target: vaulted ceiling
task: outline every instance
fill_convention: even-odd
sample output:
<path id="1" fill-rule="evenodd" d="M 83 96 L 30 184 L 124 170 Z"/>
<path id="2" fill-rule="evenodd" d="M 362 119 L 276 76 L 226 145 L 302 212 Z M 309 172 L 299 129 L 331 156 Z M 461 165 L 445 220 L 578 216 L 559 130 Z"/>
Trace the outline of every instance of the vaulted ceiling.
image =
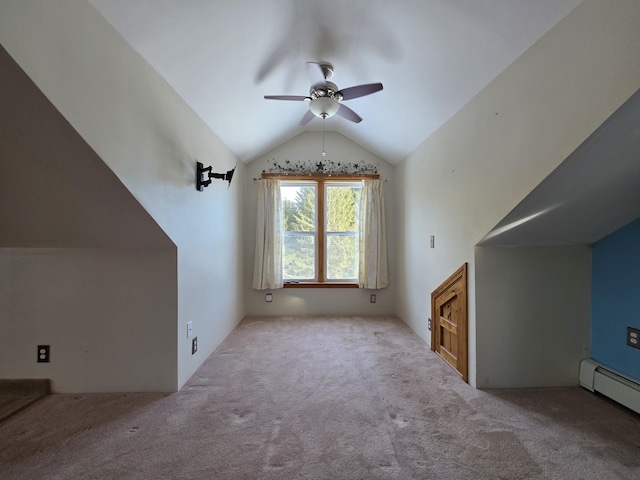
<path id="1" fill-rule="evenodd" d="M 364 118 L 358 125 L 336 115 L 324 121 L 327 130 L 341 133 L 392 164 L 401 161 L 531 45 L 579 4 L 581 0 L 323 0 L 181 0 L 88 0 L 162 76 L 242 161 L 250 161 L 303 131 L 323 128 L 323 120 L 315 118 L 303 128 L 298 124 L 308 107 L 308 103 L 265 100 L 264 95 L 308 95 L 310 82 L 306 72 L 306 62 L 330 62 L 336 72 L 331 80 L 341 88 L 380 81 L 385 89 L 374 94 L 344 103 Z"/>
<path id="2" fill-rule="evenodd" d="M 578 244 L 592 244 L 640 217 L 640 90 L 629 99 L 573 152 L 566 160 L 528 195 L 481 241 L 480 245 L 515 246 L 536 246 Z"/>

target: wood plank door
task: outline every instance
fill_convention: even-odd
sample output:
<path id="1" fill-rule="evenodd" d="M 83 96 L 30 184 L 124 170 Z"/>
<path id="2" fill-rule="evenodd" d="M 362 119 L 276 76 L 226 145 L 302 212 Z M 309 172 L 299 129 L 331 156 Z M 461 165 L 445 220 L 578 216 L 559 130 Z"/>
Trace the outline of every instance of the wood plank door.
<path id="1" fill-rule="evenodd" d="M 431 306 L 433 323 L 431 335 L 431 348 L 460 374 L 466 383 L 468 379 L 468 372 L 467 331 L 468 327 L 467 308 L 467 265 L 466 263 L 453 274 L 435 290 L 431 293 Z"/>

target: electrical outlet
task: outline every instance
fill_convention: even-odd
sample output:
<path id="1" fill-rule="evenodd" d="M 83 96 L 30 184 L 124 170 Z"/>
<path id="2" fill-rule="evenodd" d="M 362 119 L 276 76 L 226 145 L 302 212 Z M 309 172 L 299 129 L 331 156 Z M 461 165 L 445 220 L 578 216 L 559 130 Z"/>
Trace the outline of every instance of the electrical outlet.
<path id="1" fill-rule="evenodd" d="M 48 345 L 38 345 L 37 348 L 38 351 L 37 360 L 38 363 L 49 363 L 50 361 L 50 346 Z"/>
<path id="2" fill-rule="evenodd" d="M 193 334 L 193 325 L 192 321 L 191 321 L 187 323 L 187 338 L 191 338 Z"/>
<path id="3" fill-rule="evenodd" d="M 640 329 L 636 329 L 631 327 L 627 327 L 627 345 L 628 345 L 632 347 L 640 349 Z"/>
<path id="4" fill-rule="evenodd" d="M 376 294 L 371 294 L 370 297 L 370 303 L 376 303 L 377 299 Z"/>
<path id="5" fill-rule="evenodd" d="M 430 237 L 430 248 L 435 248 L 435 237 L 436 236 L 432 235 Z"/>
<path id="6" fill-rule="evenodd" d="M 198 348 L 197 339 L 197 337 L 194 337 L 192 340 L 192 355 L 196 353 Z"/>
<path id="7" fill-rule="evenodd" d="M 432 328 L 431 319 L 432 318 L 428 318 L 428 329 L 430 332 Z"/>
<path id="8" fill-rule="evenodd" d="M 273 294 L 271 293 L 266 293 L 265 296 L 265 300 L 267 303 L 271 303 L 273 300 Z"/>

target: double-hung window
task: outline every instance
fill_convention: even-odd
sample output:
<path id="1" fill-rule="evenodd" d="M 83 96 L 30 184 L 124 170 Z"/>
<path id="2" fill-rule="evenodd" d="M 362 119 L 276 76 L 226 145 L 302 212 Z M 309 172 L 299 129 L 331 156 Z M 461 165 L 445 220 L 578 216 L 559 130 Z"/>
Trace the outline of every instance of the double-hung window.
<path id="1" fill-rule="evenodd" d="M 282 179 L 280 183 L 282 203 L 282 261 L 285 286 L 357 286 L 359 262 L 359 216 L 362 181 L 357 179 L 337 179 L 327 176 L 314 176 L 312 180 L 307 177 Z"/>

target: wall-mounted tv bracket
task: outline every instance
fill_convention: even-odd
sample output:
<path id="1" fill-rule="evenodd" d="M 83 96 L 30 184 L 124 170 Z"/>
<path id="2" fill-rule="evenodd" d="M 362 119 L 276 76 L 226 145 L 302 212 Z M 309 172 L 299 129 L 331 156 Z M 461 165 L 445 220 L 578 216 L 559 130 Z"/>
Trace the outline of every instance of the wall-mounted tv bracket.
<path id="1" fill-rule="evenodd" d="M 212 173 L 212 166 L 205 167 L 201 162 L 197 162 L 196 175 L 196 189 L 201 192 L 212 182 L 211 178 L 221 179 L 227 181 L 229 188 L 233 177 L 234 172 L 236 167 L 230 170 L 225 173 Z M 208 174 L 208 179 L 204 181 L 203 176 L 205 172 Z"/>

